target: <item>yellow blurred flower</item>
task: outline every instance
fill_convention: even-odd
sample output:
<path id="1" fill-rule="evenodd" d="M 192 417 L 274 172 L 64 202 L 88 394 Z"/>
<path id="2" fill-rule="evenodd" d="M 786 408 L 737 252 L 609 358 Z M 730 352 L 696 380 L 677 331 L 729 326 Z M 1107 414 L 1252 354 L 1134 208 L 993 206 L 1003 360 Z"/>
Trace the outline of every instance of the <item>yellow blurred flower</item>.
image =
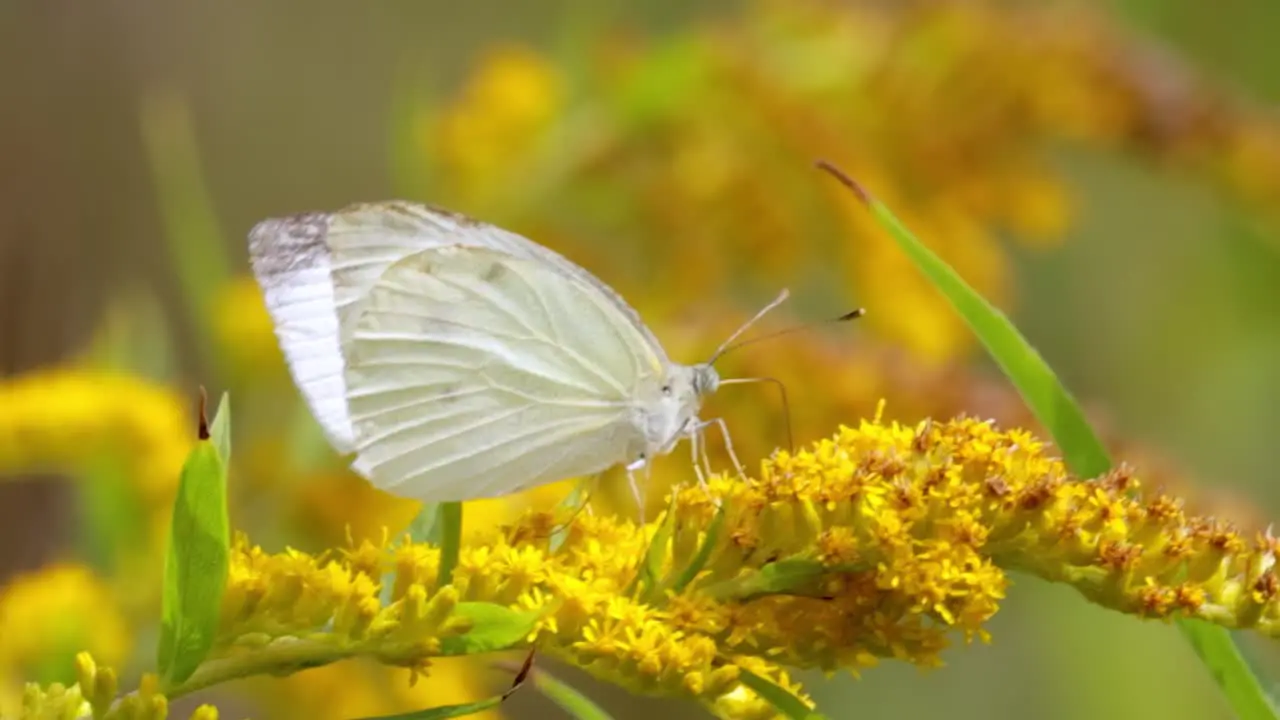
<path id="1" fill-rule="evenodd" d="M 73 659 L 77 651 L 86 650 L 107 662 L 117 664 L 125 659 L 131 647 L 130 629 L 105 584 L 88 567 L 72 564 L 57 564 L 18 576 L 0 590 L 0 681 L 7 682 L 16 677 L 42 676 L 48 679 L 69 679 L 74 669 Z M 0 694 L 0 716 L 8 717 L 18 713 L 18 708 L 3 703 L 14 701 L 16 688 L 10 687 Z"/>
<path id="2" fill-rule="evenodd" d="M 104 455 L 129 461 L 132 476 L 145 500 L 167 506 L 177 485 L 178 473 L 194 440 L 194 415 L 186 402 L 167 389 L 137 377 L 115 372 L 68 367 L 32 372 L 0 382 L 0 473 L 9 474 L 37 471 L 75 470 Z"/>
<path id="3" fill-rule="evenodd" d="M 482 660 L 470 658 L 439 658 L 432 661 L 426 675 L 411 685 L 407 680 L 410 671 L 358 661 L 349 661 L 311 669 L 282 678 L 264 678 L 254 681 L 255 697 L 261 698 L 265 714 L 281 717 L 302 717 L 318 720 L 345 720 L 408 712 L 436 706 L 474 702 L 495 694 L 498 686 L 488 687 L 479 680 L 477 669 Z M 495 711 L 486 711 L 470 716 L 483 720 L 495 720 L 501 716 Z"/>
<path id="4" fill-rule="evenodd" d="M 1017 292 L 1003 239 L 1048 249 L 1064 237 L 1076 215 L 1067 179 L 1054 165 L 1063 141 L 1177 164 L 1256 200 L 1280 196 L 1280 125 L 1259 111 L 1219 101 L 1215 90 L 1084 6 L 1009 6 L 993 2 L 935 2 L 922 7 L 812 0 L 767 0 L 750 4 L 739 18 L 652 41 L 604 39 L 577 73 L 570 100 L 558 65 L 534 52 L 498 48 L 481 60 L 460 96 L 426 124 L 433 173 L 449 178 L 442 199 L 496 218 L 513 216 L 539 239 L 579 260 L 604 258 L 589 268 L 623 291 L 647 318 L 660 318 L 707 296 L 750 297 L 800 283 L 815 297 L 842 297 L 873 309 L 866 326 L 931 361 L 959 358 L 972 346 L 970 335 L 913 267 L 874 229 L 849 224 L 844 196 L 824 205 L 809 165 L 818 156 L 835 160 L 861 178 L 984 295 L 1004 306 Z M 562 130 L 553 153 L 528 152 L 553 124 Z M 521 190 L 503 194 L 517 180 Z"/>
<path id="5" fill-rule="evenodd" d="M 127 605 L 148 606 L 159 597 L 151 580 L 159 581 L 160 558 L 169 528 L 169 512 L 183 463 L 195 439 L 195 412 L 173 391 L 134 375 L 71 366 L 36 371 L 0 381 L 0 476 L 32 472 L 68 472 L 84 478 L 86 482 L 111 482 L 95 471 L 106 466 L 118 470 L 123 482 L 109 487 L 95 487 L 92 491 L 125 495 L 123 505 L 134 505 L 143 511 L 138 530 L 143 546 L 100 548 L 116 555 L 112 560 L 120 564 L 120 600 Z"/>
<path id="6" fill-rule="evenodd" d="M 242 375 L 279 375 L 284 369 L 283 358 L 276 340 L 272 322 L 265 305 L 261 291 L 253 277 L 246 275 L 235 278 L 219 289 L 213 325 L 221 352 L 226 356 L 233 371 Z"/>
<path id="7" fill-rule="evenodd" d="M 525 47 L 510 45 L 495 48 L 485 55 L 454 105 L 437 118 L 425 120 L 425 140 L 431 152 L 450 167 L 450 185 L 465 199 L 493 190 L 493 179 L 506 177 L 519 168 L 524 157 L 537 147 L 542 134 L 562 109 L 564 98 L 563 82 L 558 69 L 539 53 Z"/>

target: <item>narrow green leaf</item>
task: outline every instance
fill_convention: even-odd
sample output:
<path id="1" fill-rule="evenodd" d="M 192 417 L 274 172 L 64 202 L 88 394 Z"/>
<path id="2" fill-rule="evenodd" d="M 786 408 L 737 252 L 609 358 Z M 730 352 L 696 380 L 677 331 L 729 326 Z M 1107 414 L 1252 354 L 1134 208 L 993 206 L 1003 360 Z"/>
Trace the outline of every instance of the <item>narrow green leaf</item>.
<path id="1" fill-rule="evenodd" d="M 411 521 L 406 531 L 410 543 L 428 543 L 441 548 L 441 561 L 438 579 L 441 586 L 448 584 L 457 565 L 459 555 L 462 517 L 461 503 L 424 503 L 420 510 Z M 383 603 L 390 603 L 395 579 L 394 572 L 387 572 L 382 579 L 380 597 Z M 391 546 L 393 550 L 402 543 L 398 538 Z"/>
<path id="2" fill-rule="evenodd" d="M 1069 466 L 1084 478 L 1104 474 L 1112 465 L 1107 451 L 1092 429 L 1079 405 L 1058 379 L 1045 360 L 1021 335 L 1005 314 L 991 304 L 968 284 L 946 263 L 912 235 L 883 204 L 871 199 L 868 204 L 874 216 L 889 232 L 912 261 L 948 299 L 1022 396 L 1032 412 L 1057 442 Z"/>
<path id="3" fill-rule="evenodd" d="M 525 639 L 533 630 L 542 613 L 538 611 L 522 612 L 497 604 L 481 602 L 463 602 L 454 609 L 454 617 L 468 619 L 472 624 L 471 629 L 462 634 L 441 639 L 441 655 L 463 655 L 493 652 L 510 648 Z"/>
<path id="4" fill-rule="evenodd" d="M 582 511 L 590 496 L 590 485 L 599 479 L 599 474 L 578 479 L 569 493 L 556 505 L 557 517 L 562 513 L 568 513 L 568 519 L 553 530 L 548 542 L 549 552 L 556 553 L 568 538 L 570 528 L 578 512 Z"/>
<path id="5" fill-rule="evenodd" d="M 1221 628 L 1199 620 L 1185 619 L 1178 623 L 1179 629 L 1213 676 L 1239 718 L 1249 720 L 1274 718 L 1280 715 L 1273 700 L 1261 686 L 1251 668 L 1228 632 Z"/>
<path id="6" fill-rule="evenodd" d="M 661 578 L 671 539 L 674 532 L 674 494 L 672 505 L 666 512 L 662 523 L 658 526 L 646 552 L 643 565 L 643 581 L 645 585 L 647 595 L 651 597 L 657 597 L 662 588 Z"/>
<path id="7" fill-rule="evenodd" d="M 805 702 L 784 688 L 770 680 L 745 669 L 741 669 L 739 677 L 742 683 L 770 703 L 781 713 L 792 720 L 824 720 L 825 716 L 815 710 L 809 708 Z"/>
<path id="8" fill-rule="evenodd" d="M 719 541 L 725 520 L 725 506 L 721 504 L 706 531 L 703 541 L 694 557 L 675 580 L 671 584 L 671 588 L 677 592 L 683 591 L 697 576 L 705 567 Z"/>
<path id="9" fill-rule="evenodd" d="M 521 687 L 529 676 L 534 656 L 531 651 L 519 669 L 509 689 L 501 695 L 474 702 L 426 709 L 407 713 L 363 719 L 366 720 L 439 720 L 463 717 L 497 707 Z"/>
<path id="10" fill-rule="evenodd" d="M 147 531 L 147 511 L 144 500 L 137 491 L 132 462 L 121 457 L 122 453 L 103 453 L 90 456 L 80 472 L 82 480 L 77 486 L 77 545 L 82 556 L 104 575 L 114 575 L 121 560 L 139 557 L 144 552 L 150 541 Z"/>
<path id="11" fill-rule="evenodd" d="M 613 720 L 610 715 L 589 698 L 574 688 L 545 671 L 535 669 L 531 674 L 532 683 L 535 688 L 576 720 Z"/>
<path id="12" fill-rule="evenodd" d="M 439 587 L 451 583 L 453 573 L 459 562 L 463 521 L 463 505 L 459 502 L 440 503 L 437 520 L 433 529 L 432 542 L 441 548 L 438 582 Z"/>
<path id="13" fill-rule="evenodd" d="M 625 595 L 632 595 L 643 588 L 646 597 L 653 598 L 659 588 L 662 566 L 670 540 L 674 530 L 674 515 L 669 507 L 648 545 L 641 565 L 624 592 Z"/>
<path id="14" fill-rule="evenodd" d="M 92 366 L 132 373 L 158 380 L 172 379 L 176 359 L 165 306 L 150 292 L 130 286 L 109 301 L 99 326 L 86 353 L 86 358 Z"/>
<path id="15" fill-rule="evenodd" d="M 410 541 L 416 543 L 428 543 L 441 548 L 439 579 L 440 586 L 448 584 L 457 565 L 461 543 L 462 519 L 462 504 L 458 502 L 446 502 L 442 503 L 426 503 L 410 523 L 407 531 Z"/>
<path id="16" fill-rule="evenodd" d="M 1111 462 L 1104 446 L 1087 421 L 1083 412 L 1043 359 L 1022 336 L 1008 318 L 973 289 L 948 265 L 916 238 L 885 206 L 869 196 L 863 188 L 835 167 L 820 161 L 819 167 L 831 174 L 856 194 L 914 263 L 948 299 L 1018 390 L 1033 413 L 1050 433 L 1072 471 L 1083 477 L 1095 477 L 1109 471 Z M 1244 720 L 1276 720 L 1280 715 L 1225 629 L 1181 619 L 1177 624 L 1218 684 L 1238 717 Z"/>
<path id="17" fill-rule="evenodd" d="M 184 463 L 173 508 L 169 544 L 166 554 L 162 599 L 162 624 L 158 652 L 158 668 L 166 686 L 171 687 L 188 679 L 211 650 L 219 622 L 219 612 L 229 566 L 229 527 L 226 498 L 226 467 L 203 416 L 200 425 L 200 438 Z M 221 420 L 218 431 L 225 436 L 230 420 Z M 220 416 L 230 417 L 225 404 Z"/>
<path id="18" fill-rule="evenodd" d="M 827 569 L 818 560 L 804 559 L 784 559 L 766 565 L 748 575 L 714 584 L 706 588 L 704 592 L 710 597 L 720 600 L 745 600 L 764 595 L 795 592 L 803 590 L 820 578 Z"/>
<path id="19" fill-rule="evenodd" d="M 231 277 L 231 268 L 226 252 L 223 233 L 206 184 L 194 122 L 188 100 L 172 92 L 154 92 L 145 97 L 140 107 L 139 118 L 143 149 L 150 166 L 171 264 L 183 293 L 192 326 L 198 329 L 196 339 L 203 358 L 214 358 L 211 338 L 217 292 Z"/>
<path id="20" fill-rule="evenodd" d="M 499 695 L 475 702 L 431 708 L 399 714 L 366 718 L 361 720 L 441 720 L 464 717 L 497 707 L 505 700 L 506 695 Z"/>
<path id="21" fill-rule="evenodd" d="M 219 457 L 225 467 L 228 465 L 232 450 L 231 441 L 231 415 L 228 393 L 224 392 L 221 396 L 213 421 L 209 426 L 210 438 L 218 452 Z"/>
<path id="22" fill-rule="evenodd" d="M 406 531 L 410 542 L 417 543 L 427 543 L 439 546 L 442 541 L 445 522 L 443 516 L 443 503 L 424 503 L 419 512 L 410 523 Z"/>

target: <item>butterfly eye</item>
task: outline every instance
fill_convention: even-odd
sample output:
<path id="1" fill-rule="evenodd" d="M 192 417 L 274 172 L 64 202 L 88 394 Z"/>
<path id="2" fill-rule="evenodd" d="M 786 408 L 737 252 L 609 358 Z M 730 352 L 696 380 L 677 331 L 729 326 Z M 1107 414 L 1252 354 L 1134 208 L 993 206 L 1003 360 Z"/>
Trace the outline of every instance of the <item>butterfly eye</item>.
<path id="1" fill-rule="evenodd" d="M 672 386 L 668 384 L 662 387 L 662 394 L 668 397 L 672 395 Z"/>

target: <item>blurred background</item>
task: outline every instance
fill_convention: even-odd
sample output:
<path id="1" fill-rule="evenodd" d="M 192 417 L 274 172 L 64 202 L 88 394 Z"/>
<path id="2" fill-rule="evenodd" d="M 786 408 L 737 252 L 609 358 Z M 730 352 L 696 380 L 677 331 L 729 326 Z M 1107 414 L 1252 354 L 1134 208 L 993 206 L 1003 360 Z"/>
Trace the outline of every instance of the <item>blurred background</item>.
<path id="1" fill-rule="evenodd" d="M 23 680 L 69 680 L 74 652 L 85 648 L 132 680 L 153 663 L 163 540 L 178 469 L 192 439 L 196 386 L 230 392 L 234 407 L 233 524 L 268 549 L 322 549 L 404 528 L 417 506 L 373 492 L 328 451 L 289 381 L 245 260 L 245 232 L 262 218 L 394 197 L 434 202 L 519 232 L 562 252 L 622 292 L 640 311 L 677 360 L 696 361 L 785 285 L 794 298 L 766 327 L 868 308 L 866 320 L 751 348 L 724 359 L 724 375 L 772 375 L 787 383 L 797 441 L 811 441 L 870 414 L 884 397 L 889 417 L 909 422 L 964 413 L 1030 427 L 1032 421 L 947 307 L 843 190 L 811 168 L 817 157 L 842 165 L 1017 322 L 1086 405 L 1120 458 L 1199 508 L 1259 529 L 1280 514 L 1280 488 L 1274 481 L 1280 366 L 1280 52 L 1273 43 L 1280 7 L 1266 2 L 1061 2 L 931 1 L 617 2 L 153 3 L 0 3 L 0 644 L 0 716 L 16 710 Z M 925 671 L 890 661 L 858 678 L 808 676 L 807 686 L 831 717 L 1228 718 L 1212 681 L 1173 628 L 1094 609 L 1070 591 L 1017 575 L 988 645 L 952 647 L 943 668 Z M 489 695 L 508 680 L 481 661 L 442 662 L 433 678 L 410 689 L 407 674 L 357 662 L 219 688 L 177 705 L 216 701 L 226 717 L 339 718 L 402 711 Z M 777 394 L 750 386 L 723 390 L 709 411 L 727 417 L 740 455 L 752 463 L 786 440 Z M 699 717 L 699 710 L 634 698 L 557 668 L 620 718 Z M 559 487 L 468 508 L 467 524 L 503 522 L 528 504 L 557 502 Z M 561 716 L 529 691 L 502 708 L 509 719 Z M 1276 646 L 1246 637 L 1245 651 L 1267 677 L 1280 677 Z M 689 473 L 680 453 L 658 469 L 659 484 Z M 626 490 L 601 500 L 633 513 Z"/>

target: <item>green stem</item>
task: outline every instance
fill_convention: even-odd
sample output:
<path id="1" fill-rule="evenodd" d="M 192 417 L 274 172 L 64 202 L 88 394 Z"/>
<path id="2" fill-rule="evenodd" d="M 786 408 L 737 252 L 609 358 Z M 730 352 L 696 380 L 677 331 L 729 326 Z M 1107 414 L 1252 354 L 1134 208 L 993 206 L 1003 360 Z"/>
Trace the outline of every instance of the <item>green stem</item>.
<path id="1" fill-rule="evenodd" d="M 335 646 L 332 642 L 291 638 L 278 640 L 265 647 L 239 655 L 206 661 L 185 681 L 166 691 L 166 696 L 171 700 L 222 683 L 259 674 L 276 674 L 301 668 L 320 666 L 343 660 L 361 654 L 361 646 Z"/>

